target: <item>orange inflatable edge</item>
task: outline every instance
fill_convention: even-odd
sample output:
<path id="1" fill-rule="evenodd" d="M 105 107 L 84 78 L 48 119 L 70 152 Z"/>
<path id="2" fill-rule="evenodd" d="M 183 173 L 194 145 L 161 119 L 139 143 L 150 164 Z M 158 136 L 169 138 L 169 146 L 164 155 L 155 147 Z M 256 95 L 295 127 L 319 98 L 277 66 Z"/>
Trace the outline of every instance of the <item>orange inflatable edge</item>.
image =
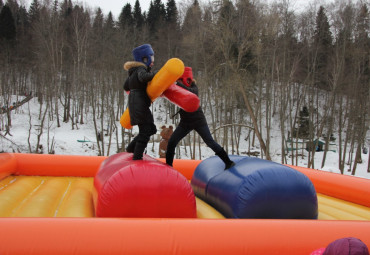
<path id="1" fill-rule="evenodd" d="M 17 161 L 15 155 L 16 154 L 6 153 L 1 153 L 0 156 L 0 180 L 14 173 L 17 167 Z"/>
<path id="2" fill-rule="evenodd" d="M 59 176 L 67 176 L 94 177 L 100 165 L 107 157 L 103 156 L 58 155 L 42 154 L 7 153 L 0 153 L 0 179 L 12 174 L 17 175 Z M 317 192 L 326 195 L 370 207 L 370 192 L 369 185 L 370 181 L 367 179 L 331 173 L 323 171 L 288 165 L 289 166 L 306 175 L 312 182 Z M 191 179 L 195 169 L 202 160 L 174 159 L 174 168 L 182 174 L 189 180 Z M 159 157 L 158 161 L 165 162 L 165 159 Z"/>
<path id="3" fill-rule="evenodd" d="M 215 255 L 222 254 L 286 254 L 305 255 L 309 254 L 314 250 L 326 246 L 335 239 L 351 236 L 357 237 L 369 246 L 370 242 L 370 222 L 295 220 L 237 220 L 227 219 L 223 220 L 197 219 L 129 219 L 95 218 L 78 219 L 74 218 L 1 218 L 0 223 L 2 230 L 0 234 L 1 245 L 0 254 L 39 254 L 77 254 L 81 255 L 104 254 L 187 254 L 198 255 L 211 254 Z"/>
<path id="4" fill-rule="evenodd" d="M 92 156 L 70 155 L 35 154 L 17 153 L 0 153 L 0 180 L 7 176 L 12 174 L 16 175 L 37 176 L 66 176 L 89 177 L 94 177 L 101 164 L 107 157 L 105 156 Z M 202 160 L 174 159 L 174 168 L 182 174 L 189 180 L 190 180 L 196 167 Z M 157 159 L 162 162 L 166 162 L 164 158 Z"/>
<path id="5" fill-rule="evenodd" d="M 310 169 L 302 167 L 287 165 L 290 167 L 306 175 L 310 179 L 314 186 L 317 192 L 326 195 L 348 201 L 358 204 L 370 207 L 370 180 L 362 178 L 334 173 L 327 172 L 318 170 Z"/>

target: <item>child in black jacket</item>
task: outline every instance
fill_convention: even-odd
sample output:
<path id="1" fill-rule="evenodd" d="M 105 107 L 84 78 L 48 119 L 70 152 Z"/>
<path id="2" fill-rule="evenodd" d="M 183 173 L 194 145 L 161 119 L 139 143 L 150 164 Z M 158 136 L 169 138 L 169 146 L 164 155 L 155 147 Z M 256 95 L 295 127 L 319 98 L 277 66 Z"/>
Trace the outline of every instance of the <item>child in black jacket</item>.
<path id="1" fill-rule="evenodd" d="M 150 136 L 156 133 L 157 131 L 151 111 L 150 112 L 151 101 L 146 91 L 148 82 L 152 80 L 155 74 L 156 73 L 150 71 L 154 63 L 154 52 L 150 44 L 145 44 L 138 47 L 133 50 L 134 61 L 129 61 L 124 64 L 124 69 L 128 71 L 129 75 L 124 84 L 124 91 L 130 91 L 128 104 L 131 126 L 138 125 L 139 129 L 139 133 L 131 142 L 126 149 L 127 152 L 134 152 L 133 160 L 142 160 L 144 151 L 150 139 Z"/>
<path id="2" fill-rule="evenodd" d="M 178 126 L 175 130 L 168 142 L 167 150 L 166 155 L 166 163 L 172 167 L 176 147 L 179 142 L 189 133 L 194 130 L 198 133 L 206 144 L 214 151 L 216 155 L 220 157 L 225 164 L 225 171 L 236 164 L 232 161 L 231 161 L 225 150 L 214 140 L 211 134 L 204 114 L 200 106 L 195 112 L 187 112 L 181 109 L 179 110 L 180 118 L 180 122 Z M 184 73 L 177 82 L 176 84 L 181 87 L 197 95 L 198 95 L 198 88 L 195 83 L 193 79 L 192 71 L 191 67 L 185 67 Z"/>

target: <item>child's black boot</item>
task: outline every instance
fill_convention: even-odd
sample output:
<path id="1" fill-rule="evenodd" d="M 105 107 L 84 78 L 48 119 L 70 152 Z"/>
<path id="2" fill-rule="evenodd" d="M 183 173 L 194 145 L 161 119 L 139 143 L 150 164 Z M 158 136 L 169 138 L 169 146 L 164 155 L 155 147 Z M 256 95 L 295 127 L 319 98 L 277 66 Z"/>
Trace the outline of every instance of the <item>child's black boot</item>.
<path id="1" fill-rule="evenodd" d="M 219 152 L 215 154 L 220 157 L 220 158 L 225 164 L 225 169 L 223 170 L 226 170 L 234 166 L 236 164 L 233 161 L 232 162 L 224 149 L 223 149 Z"/>
<path id="2" fill-rule="evenodd" d="M 143 159 L 143 155 L 145 148 L 146 150 L 147 144 L 148 143 L 137 142 L 136 143 L 134 151 L 133 160 L 141 160 Z"/>

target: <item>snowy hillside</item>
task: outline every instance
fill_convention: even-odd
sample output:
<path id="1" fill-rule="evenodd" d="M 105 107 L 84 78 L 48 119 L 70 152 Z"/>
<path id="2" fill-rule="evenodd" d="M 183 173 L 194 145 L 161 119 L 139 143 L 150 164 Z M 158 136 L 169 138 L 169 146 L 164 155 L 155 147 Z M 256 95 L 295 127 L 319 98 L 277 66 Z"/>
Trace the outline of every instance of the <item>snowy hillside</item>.
<path id="1" fill-rule="evenodd" d="M 97 142 L 93 121 L 87 117 L 84 124 L 77 124 L 77 128 L 72 129 L 71 124 L 61 122 L 61 127 L 57 128 L 56 122 L 46 122 L 40 139 L 40 143 L 43 153 L 54 150 L 56 154 L 83 155 L 98 155 Z M 35 152 L 37 141 L 37 137 L 40 133 L 39 105 L 36 97 L 27 103 L 12 111 L 11 116 L 12 125 L 10 129 L 10 133 L 5 136 L 6 114 L 2 114 L 1 118 L 0 145 L 0 151 L 5 152 L 16 152 L 29 153 L 29 147 Z M 149 143 L 147 149 L 147 154 L 153 157 L 158 157 L 159 139 L 159 134 L 162 125 L 174 125 L 171 123 L 163 123 L 163 112 L 164 107 L 156 107 L 154 114 L 157 126 L 158 133 Z M 271 154 L 273 161 L 281 163 L 280 146 L 281 142 L 278 129 L 276 132 L 271 134 Z M 336 173 L 339 173 L 338 166 L 338 152 L 328 152 L 326 162 L 323 170 Z M 106 155 L 112 155 L 116 153 L 121 141 L 121 128 L 118 128 L 116 134 L 112 138 L 112 144 L 108 153 L 108 136 L 104 136 L 106 149 L 105 148 Z M 356 176 L 370 179 L 370 173 L 367 173 L 368 158 L 368 154 L 362 154 L 363 163 L 359 164 L 356 172 Z M 249 149 L 247 134 L 243 134 L 240 140 L 239 154 L 244 156 Z M 214 155 L 213 151 L 201 143 L 201 159 L 205 159 Z M 189 150 L 182 146 L 178 157 L 187 159 L 191 158 Z M 323 152 L 317 152 L 315 155 L 315 167 L 321 166 Z M 300 159 L 297 165 L 306 166 L 308 160 L 304 159 Z M 196 159 L 199 159 L 199 152 L 196 148 Z M 164 101 L 158 100 L 154 104 L 160 104 Z M 134 126 L 133 132 L 134 134 L 138 131 Z M 259 148 L 251 148 L 255 151 L 259 151 Z M 231 154 L 231 147 L 229 147 L 229 154 Z M 350 174 L 346 170 L 344 174 Z M 118 136 L 118 144 L 116 141 Z M 117 127 L 119 125 L 117 120 Z"/>

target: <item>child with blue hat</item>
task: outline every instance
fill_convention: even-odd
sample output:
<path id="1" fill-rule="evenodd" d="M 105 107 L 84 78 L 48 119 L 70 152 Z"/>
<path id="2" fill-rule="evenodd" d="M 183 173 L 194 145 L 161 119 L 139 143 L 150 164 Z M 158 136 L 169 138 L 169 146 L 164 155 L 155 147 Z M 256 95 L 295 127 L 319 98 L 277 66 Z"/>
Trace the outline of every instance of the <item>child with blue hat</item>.
<path id="1" fill-rule="evenodd" d="M 139 133 L 131 142 L 127 147 L 125 151 L 133 153 L 133 160 L 142 160 L 144 152 L 150 139 L 150 136 L 157 132 L 156 126 L 154 124 L 154 119 L 150 110 L 151 100 L 147 94 L 146 90 L 149 82 L 153 79 L 155 72 L 151 72 L 151 69 L 154 64 L 154 52 L 150 44 L 145 44 L 135 48 L 132 52 L 135 61 L 129 61 L 124 64 L 124 69 L 127 70 L 129 75 L 124 84 L 124 90 L 130 92 L 128 104 L 131 126 L 138 125 L 139 129 Z"/>

